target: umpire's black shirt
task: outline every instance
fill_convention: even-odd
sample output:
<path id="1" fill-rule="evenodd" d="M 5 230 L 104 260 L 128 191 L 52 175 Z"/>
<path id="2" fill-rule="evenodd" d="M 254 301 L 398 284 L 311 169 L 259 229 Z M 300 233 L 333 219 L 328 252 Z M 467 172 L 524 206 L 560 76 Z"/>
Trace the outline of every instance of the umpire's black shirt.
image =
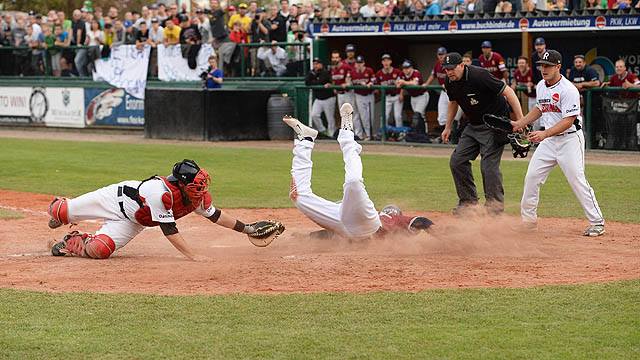
<path id="1" fill-rule="evenodd" d="M 305 79 L 305 83 L 307 86 L 318 85 L 324 85 L 331 82 L 331 73 L 327 70 L 323 69 L 317 73 L 315 70 L 308 73 Z M 332 89 L 314 89 L 313 93 L 317 99 L 324 100 L 334 96 L 334 93 Z"/>
<path id="2" fill-rule="evenodd" d="M 447 77 L 444 85 L 448 96 L 451 101 L 456 101 L 461 108 L 471 124 L 476 125 L 484 124 L 482 117 L 485 114 L 492 114 L 500 116 L 508 116 L 508 110 L 507 103 L 502 93 L 506 86 L 506 84 L 492 75 L 485 69 L 472 65 L 470 66 L 465 66 L 464 72 L 461 79 L 457 81 L 452 81 Z"/>

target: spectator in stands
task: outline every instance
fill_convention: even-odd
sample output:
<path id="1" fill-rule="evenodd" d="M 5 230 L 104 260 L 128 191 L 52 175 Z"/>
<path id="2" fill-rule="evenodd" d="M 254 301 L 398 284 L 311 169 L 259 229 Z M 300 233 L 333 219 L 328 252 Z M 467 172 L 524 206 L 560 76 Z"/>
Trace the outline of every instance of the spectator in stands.
<path id="1" fill-rule="evenodd" d="M 495 9 L 495 13 L 511 13 L 513 9 L 513 7 L 512 3 L 506 0 L 502 1 L 499 1 Z"/>
<path id="2" fill-rule="evenodd" d="M 269 36 L 270 40 L 278 42 L 286 42 L 286 36 L 287 32 L 286 25 L 286 20 L 278 10 L 278 5 L 272 3 L 270 10 L 270 14 L 269 21 L 271 25 Z"/>
<path id="3" fill-rule="evenodd" d="M 152 18 L 151 21 L 151 28 L 149 31 L 149 41 L 150 45 L 154 48 L 159 44 L 163 43 L 164 37 L 163 32 L 163 28 L 160 26 L 158 18 Z"/>
<path id="4" fill-rule="evenodd" d="M 32 26 L 27 26 L 26 29 L 25 41 L 31 49 L 30 65 L 28 69 L 29 75 L 41 75 L 44 73 L 43 68 L 42 54 L 42 50 L 44 39 L 41 28 L 42 27 L 38 26 L 39 32 L 36 32 Z"/>
<path id="5" fill-rule="evenodd" d="M 228 24 L 229 29 L 232 29 L 235 23 L 239 21 L 241 28 L 246 34 L 250 33 L 251 29 L 252 18 L 247 15 L 248 6 L 244 3 L 240 3 L 238 7 L 238 13 L 230 17 Z"/>
<path id="6" fill-rule="evenodd" d="M 122 21 L 118 19 L 116 19 L 114 23 L 113 32 L 113 38 L 112 47 L 123 45 L 125 42 L 126 31 L 125 29 Z"/>
<path id="7" fill-rule="evenodd" d="M 287 0 L 280 0 L 280 5 L 281 11 L 280 9 L 279 14 L 285 19 L 286 27 L 286 31 L 288 31 L 289 24 L 292 19 L 290 6 L 289 5 L 289 1 Z"/>
<path id="8" fill-rule="evenodd" d="M 54 47 L 50 51 L 51 56 L 52 72 L 53 76 L 62 76 L 62 66 L 61 62 L 63 57 L 63 49 L 69 47 L 71 39 L 69 34 L 63 27 L 59 26 L 55 26 L 54 29 L 55 40 L 54 41 Z"/>
<path id="9" fill-rule="evenodd" d="M 247 14 L 246 14 L 249 18 L 254 19 L 258 9 L 258 5 L 257 1 L 250 1 L 249 4 L 247 12 Z"/>
<path id="10" fill-rule="evenodd" d="M 259 48 L 257 56 L 260 60 L 264 61 L 268 76 L 273 76 L 274 74 L 277 76 L 282 76 L 286 71 L 287 55 L 285 50 L 277 45 L 276 46 L 277 41 L 273 39 L 270 47 L 265 46 Z"/>
<path id="11" fill-rule="evenodd" d="M 313 32 L 312 25 L 314 17 L 315 19 L 314 7 L 311 2 L 307 2 L 305 5 L 298 18 L 298 22 L 300 26 L 300 29 L 305 31 L 311 36 Z M 319 7 L 318 10 L 319 12 Z"/>
<path id="12" fill-rule="evenodd" d="M 265 43 L 270 41 L 269 37 L 269 33 L 271 26 L 266 14 L 262 8 L 256 10 L 255 20 L 252 23 L 251 37 L 250 40 L 254 43 Z M 257 76 L 260 72 L 260 62 L 257 56 L 258 48 L 252 46 L 249 51 L 251 62 L 251 76 Z"/>
<path id="13" fill-rule="evenodd" d="M 583 3 L 582 8 L 591 10 L 596 9 L 601 9 L 603 8 L 600 0 L 583 0 Z"/>
<path id="14" fill-rule="evenodd" d="M 548 5 L 547 9 L 551 11 L 565 11 L 569 9 L 566 6 L 566 1 L 564 0 L 554 0 Z"/>
<path id="15" fill-rule="evenodd" d="M 397 0 L 397 5 L 393 8 L 392 15 L 397 16 L 413 16 L 413 14 L 410 7 L 408 6 L 407 5 L 406 0 Z"/>
<path id="16" fill-rule="evenodd" d="M 143 21 L 139 24 L 139 28 L 136 34 L 136 47 L 138 50 L 142 50 L 145 45 L 151 45 L 149 30 L 145 21 Z"/>
<path id="17" fill-rule="evenodd" d="M 165 21 L 168 17 L 168 13 L 167 13 L 165 4 L 159 2 L 157 12 L 157 16 L 155 16 L 159 19 L 160 25 L 164 28 L 163 24 L 164 26 Z"/>
<path id="18" fill-rule="evenodd" d="M 482 12 L 489 14 L 493 13 L 494 12 L 498 2 L 498 0 L 483 0 L 483 5 Z"/>
<path id="19" fill-rule="evenodd" d="M 632 7 L 631 2 L 631 0 L 618 0 L 613 4 L 612 9 L 627 9 Z"/>
<path id="20" fill-rule="evenodd" d="M 210 3 L 211 11 L 209 19 L 210 21 L 211 33 L 213 37 L 213 48 L 217 51 L 224 42 L 228 41 L 228 32 L 225 23 L 224 16 L 224 12 L 220 5 L 218 0 L 211 0 Z"/>
<path id="21" fill-rule="evenodd" d="M 615 74 L 611 76 L 608 82 L 604 82 L 602 86 L 621 87 L 625 89 L 629 89 L 633 88 L 638 89 L 640 88 L 640 81 L 636 75 L 628 71 L 624 60 L 620 59 L 615 62 Z M 620 92 L 621 97 L 626 98 L 636 98 L 640 97 L 640 92 Z"/>
<path id="22" fill-rule="evenodd" d="M 465 0 L 463 4 L 459 7 L 459 11 L 462 13 L 469 14 L 474 14 L 481 13 L 483 8 L 483 0 Z"/>
<path id="23" fill-rule="evenodd" d="M 223 63 L 223 67 L 226 74 L 233 74 L 230 76 L 237 76 L 243 74 L 243 69 L 241 69 L 241 62 L 240 57 L 244 56 L 246 60 L 248 57 L 248 49 L 237 46 L 235 49 L 230 63 L 228 64 Z M 240 22 L 236 21 L 233 25 L 232 30 L 230 33 L 229 37 L 232 42 L 236 44 L 245 44 L 249 42 L 248 38 L 248 34 L 244 30 Z"/>
<path id="24" fill-rule="evenodd" d="M 490 41 L 484 41 L 481 45 L 482 53 L 479 57 L 480 66 L 486 69 L 494 76 L 499 79 L 501 79 L 506 83 L 508 83 L 509 76 L 508 71 L 506 67 L 504 58 L 500 53 L 492 51 L 492 45 Z"/>
<path id="25" fill-rule="evenodd" d="M 127 45 L 135 45 L 136 43 L 136 30 L 132 23 L 130 23 L 129 26 L 125 26 L 124 44 Z"/>
<path id="26" fill-rule="evenodd" d="M 57 53 L 59 51 L 54 50 L 55 42 L 55 36 L 52 31 L 51 25 L 48 23 L 43 23 L 42 26 L 42 30 L 43 38 L 42 47 L 47 50 L 44 60 L 46 67 L 50 71 L 52 75 L 56 76 L 53 71 L 51 61 L 53 53 Z M 59 71 L 59 63 L 56 67 Z"/>
<path id="27" fill-rule="evenodd" d="M 192 19 L 192 23 L 196 26 L 201 37 L 201 42 L 204 44 L 209 44 L 212 42 L 212 38 L 210 24 L 208 17 L 205 14 L 203 9 L 199 8 L 195 12 L 196 16 Z"/>
<path id="28" fill-rule="evenodd" d="M 166 21 L 166 26 L 163 30 L 163 34 L 164 42 L 165 46 L 167 46 L 179 44 L 180 38 L 181 28 L 171 21 Z"/>
<path id="29" fill-rule="evenodd" d="M 95 7 L 94 10 L 94 19 L 97 20 L 100 25 L 100 28 L 103 29 L 105 24 L 104 19 L 103 12 L 101 7 Z"/>
<path id="30" fill-rule="evenodd" d="M 421 17 L 425 15 L 425 6 L 423 2 L 423 0 L 414 0 L 412 6 L 411 11 L 413 12 L 414 16 L 418 16 Z"/>
<path id="31" fill-rule="evenodd" d="M 65 31 L 69 32 L 70 37 L 72 37 L 71 31 L 72 29 L 72 21 L 68 19 L 65 19 L 65 13 L 62 11 L 58 11 L 57 14 L 57 21 L 58 21 L 57 25 L 61 25 Z"/>
<path id="32" fill-rule="evenodd" d="M 209 66 L 207 70 L 206 82 L 205 85 L 207 89 L 217 89 L 222 87 L 223 79 L 223 72 L 217 66 L 217 57 L 213 55 L 208 58 Z"/>
<path id="33" fill-rule="evenodd" d="M 347 10 L 347 14 L 349 18 L 350 17 L 357 19 L 361 16 L 360 11 L 360 2 L 357 0 L 351 0 L 351 1 Z"/>
<path id="34" fill-rule="evenodd" d="M 343 11 L 343 7 L 342 3 L 338 0 L 330 0 L 329 5 L 329 7 L 324 10 L 322 14 L 323 19 L 324 18 L 340 18 Z"/>
<path id="35" fill-rule="evenodd" d="M 165 29 L 168 28 L 167 23 L 171 21 L 172 22 L 176 25 L 178 26 L 180 22 L 178 16 L 178 14 L 177 5 L 173 4 L 171 5 L 170 5 L 167 13 L 167 17 L 164 21 L 163 26 Z"/>
<path id="36" fill-rule="evenodd" d="M 320 11 L 319 18 L 326 18 L 325 14 L 327 14 L 329 10 L 330 6 L 329 5 L 329 0 L 319 0 L 319 5 Z"/>
<path id="37" fill-rule="evenodd" d="M 111 48 L 115 39 L 115 35 L 114 31 L 113 26 L 111 23 L 106 23 L 103 31 L 104 35 L 104 44 L 101 51 L 101 57 L 103 58 L 107 58 L 110 56 Z M 108 17 L 104 19 L 110 19 Z"/>
<path id="38" fill-rule="evenodd" d="M 402 72 L 392 66 L 392 57 L 388 54 L 383 54 L 381 59 L 382 67 L 376 74 L 376 83 L 379 85 L 395 87 L 397 79 L 402 75 Z M 403 104 L 400 102 L 399 91 L 398 89 L 390 89 L 386 91 L 385 105 L 387 124 L 389 121 L 393 112 L 395 124 L 398 127 L 402 126 L 402 108 Z"/>
<path id="39" fill-rule="evenodd" d="M 527 12 L 534 12 L 536 9 L 536 2 L 533 0 L 522 0 L 522 11 Z"/>
<path id="40" fill-rule="evenodd" d="M 361 7 L 359 11 L 362 17 L 367 18 L 376 16 L 375 4 L 375 0 L 367 0 L 367 4 Z"/>
<path id="41" fill-rule="evenodd" d="M 39 14 L 37 14 L 32 17 L 29 17 L 33 19 L 30 23 L 32 30 L 32 35 L 34 38 L 38 38 L 42 32 L 41 23 L 42 25 L 42 16 Z"/>
<path id="42" fill-rule="evenodd" d="M 113 6 L 111 6 L 108 11 L 108 18 L 109 16 L 112 20 L 116 20 L 118 17 L 118 11 L 119 11 L 117 7 Z"/>
<path id="43" fill-rule="evenodd" d="M 380 3 L 376 3 L 375 5 L 376 9 L 376 13 L 378 17 L 384 17 L 388 16 L 389 13 L 387 8 L 382 4 Z"/>
<path id="44" fill-rule="evenodd" d="M 104 43 L 104 34 L 100 27 L 98 21 L 94 19 L 90 24 L 90 31 L 87 32 L 88 44 L 89 48 L 87 49 L 88 71 L 89 75 L 93 72 L 94 66 L 94 62 L 101 57 L 101 47 Z"/>
<path id="45" fill-rule="evenodd" d="M 537 64 L 546 50 L 546 43 L 544 38 L 539 37 L 535 39 L 534 44 L 535 51 L 531 57 L 531 64 Z M 534 65 L 535 67 L 533 70 L 533 83 L 537 85 L 542 78 L 541 72 L 542 68 L 541 65 Z"/>
<path id="46" fill-rule="evenodd" d="M 289 46 L 288 49 L 289 64 L 287 64 L 287 76 L 302 76 L 304 73 L 304 68 L 308 66 L 309 62 L 305 62 L 305 58 L 308 59 L 310 47 L 294 46 Z M 311 44 L 311 38 L 309 38 L 304 30 L 300 29 L 297 22 L 291 22 L 290 27 L 291 27 L 291 31 L 287 41 L 289 43 L 304 43 Z"/>
<path id="47" fill-rule="evenodd" d="M 123 25 L 127 28 L 128 28 L 134 25 L 133 13 L 129 11 L 127 11 L 126 13 L 125 11 Z"/>
<path id="48" fill-rule="evenodd" d="M 458 11 L 459 4 L 458 0 L 442 0 L 441 10 L 442 14 L 447 14 L 451 15 L 452 14 L 456 14 Z M 492 13 L 493 11 L 495 9 L 492 9 Z"/>
<path id="49" fill-rule="evenodd" d="M 73 11 L 72 20 L 72 37 L 71 44 L 77 46 L 85 46 L 88 44 L 87 31 L 85 23 L 82 19 L 82 14 L 80 10 L 77 9 Z M 80 48 L 76 50 L 74 61 L 79 76 L 84 77 L 89 75 L 86 69 L 88 61 L 86 48 Z"/>
<path id="50" fill-rule="evenodd" d="M 584 55 L 574 55 L 574 66 L 568 71 L 567 78 L 569 80 L 574 84 L 579 91 L 581 93 L 588 89 L 600 86 L 600 82 L 598 74 L 595 70 L 586 64 Z"/>
<path id="51" fill-rule="evenodd" d="M 29 62 L 30 50 L 28 49 L 27 30 L 23 16 L 16 16 L 15 24 L 12 25 L 10 42 L 10 46 L 18 48 L 25 48 L 23 49 L 17 49 L 13 50 L 14 60 L 14 66 L 15 68 L 13 73 L 17 75 L 29 75 L 30 60 Z"/>
<path id="52" fill-rule="evenodd" d="M 151 25 L 151 13 L 148 7 L 144 5 L 141 9 L 141 16 L 134 22 L 134 26 L 138 29 L 140 29 L 140 24 L 144 21 L 147 25 L 147 30 L 150 29 Z"/>
<path id="53" fill-rule="evenodd" d="M 322 85 L 326 89 L 313 89 L 313 93 L 314 99 L 311 111 L 311 115 L 313 126 L 321 133 L 326 135 L 327 128 L 329 129 L 329 136 L 332 136 L 335 130 L 335 117 L 336 101 L 334 91 L 326 88 L 331 86 L 331 76 L 328 70 L 326 70 L 320 58 L 313 58 L 313 69 L 308 73 L 305 79 L 305 85 L 310 86 L 317 86 Z M 329 126 L 325 127 L 322 121 L 322 116 L 323 112 Z"/>

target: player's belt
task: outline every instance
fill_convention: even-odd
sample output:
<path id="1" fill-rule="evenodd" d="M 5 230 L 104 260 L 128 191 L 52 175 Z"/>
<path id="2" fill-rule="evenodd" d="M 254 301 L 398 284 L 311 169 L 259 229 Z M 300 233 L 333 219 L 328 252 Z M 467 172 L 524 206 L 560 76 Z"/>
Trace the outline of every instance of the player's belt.
<path id="1" fill-rule="evenodd" d="M 577 132 L 577 130 L 575 131 L 571 131 L 555 135 L 556 136 L 563 136 L 575 133 Z"/>
<path id="2" fill-rule="evenodd" d="M 117 196 L 120 212 L 124 215 L 126 219 L 130 220 L 124 209 L 123 202 L 123 188 L 122 186 L 118 186 L 117 192 Z"/>
<path id="3" fill-rule="evenodd" d="M 133 200 L 142 208 L 144 204 L 140 200 L 137 189 L 126 185 L 124 186 L 118 186 L 117 195 L 118 202 L 121 213 L 129 220 L 131 220 L 126 213 L 124 209 L 124 199 L 123 195 L 128 197 Z"/>

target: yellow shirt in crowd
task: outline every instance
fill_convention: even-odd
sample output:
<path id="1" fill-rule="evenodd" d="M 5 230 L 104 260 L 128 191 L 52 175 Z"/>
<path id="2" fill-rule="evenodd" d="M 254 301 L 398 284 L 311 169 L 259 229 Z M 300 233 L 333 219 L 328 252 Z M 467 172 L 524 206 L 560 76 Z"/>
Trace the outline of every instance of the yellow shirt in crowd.
<path id="1" fill-rule="evenodd" d="M 246 15 L 242 16 L 239 14 L 236 14 L 232 15 L 228 22 L 228 27 L 231 31 L 235 22 L 240 22 L 242 28 L 246 33 L 250 33 L 251 29 L 251 25 L 252 19 L 248 16 Z"/>
<path id="2" fill-rule="evenodd" d="M 179 43 L 180 34 L 182 29 L 178 26 L 174 26 L 172 30 L 168 27 L 164 28 L 163 33 L 164 38 L 167 39 L 168 43 L 171 44 L 175 44 Z"/>

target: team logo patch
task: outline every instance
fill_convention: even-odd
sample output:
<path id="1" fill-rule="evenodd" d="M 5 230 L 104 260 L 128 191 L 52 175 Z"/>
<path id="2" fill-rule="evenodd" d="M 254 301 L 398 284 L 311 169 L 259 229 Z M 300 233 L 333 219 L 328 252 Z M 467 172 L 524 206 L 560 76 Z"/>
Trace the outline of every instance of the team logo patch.
<path id="1" fill-rule="evenodd" d="M 552 98 L 554 102 L 558 102 L 560 98 L 560 97 L 559 93 L 554 93 L 553 95 L 552 93 Z"/>

